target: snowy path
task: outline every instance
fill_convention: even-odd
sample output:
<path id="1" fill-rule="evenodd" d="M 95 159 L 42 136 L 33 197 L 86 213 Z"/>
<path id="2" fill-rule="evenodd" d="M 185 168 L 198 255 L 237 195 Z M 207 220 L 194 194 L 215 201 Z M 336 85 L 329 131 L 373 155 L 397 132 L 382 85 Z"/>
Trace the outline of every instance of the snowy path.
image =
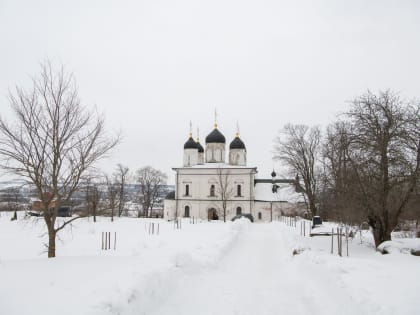
<path id="1" fill-rule="evenodd" d="M 195 315 L 200 314 L 248 314 L 252 315 L 283 314 L 365 314 L 349 297 L 344 288 L 334 284 L 334 279 L 329 279 L 327 271 L 323 265 L 310 266 L 302 270 L 302 264 L 296 264 L 291 254 L 292 250 L 288 233 L 277 225 L 257 224 L 251 224 L 247 230 L 242 233 L 231 250 L 216 266 L 201 270 L 183 277 L 177 287 L 152 314 L 158 315 L 169 314 Z"/>

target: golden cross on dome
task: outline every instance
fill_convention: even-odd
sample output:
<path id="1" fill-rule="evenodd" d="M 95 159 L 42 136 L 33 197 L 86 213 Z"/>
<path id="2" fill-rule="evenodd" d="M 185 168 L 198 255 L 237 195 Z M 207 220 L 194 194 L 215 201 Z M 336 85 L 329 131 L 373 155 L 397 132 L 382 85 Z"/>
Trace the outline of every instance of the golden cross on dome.
<path id="1" fill-rule="evenodd" d="M 190 130 L 189 137 L 192 138 L 192 123 L 190 119 Z"/>
<path id="2" fill-rule="evenodd" d="M 217 120 L 217 110 L 215 107 L 215 120 L 214 127 L 217 128 L 218 127 Z"/>

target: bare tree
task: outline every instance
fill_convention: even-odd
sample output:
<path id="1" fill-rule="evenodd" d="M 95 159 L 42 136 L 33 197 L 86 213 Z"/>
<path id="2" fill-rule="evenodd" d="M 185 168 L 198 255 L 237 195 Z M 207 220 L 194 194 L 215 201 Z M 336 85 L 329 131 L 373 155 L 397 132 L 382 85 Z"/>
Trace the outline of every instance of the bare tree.
<path id="1" fill-rule="evenodd" d="M 320 180 L 319 210 L 324 217 L 352 224 L 353 223 L 359 224 L 365 220 L 361 204 L 361 200 L 357 198 L 357 194 L 356 175 L 352 167 L 349 156 L 350 142 L 351 137 L 350 133 L 351 127 L 349 123 L 344 121 L 338 121 L 328 126 L 322 149 L 322 161 L 323 171 Z"/>
<path id="2" fill-rule="evenodd" d="M 357 179 L 358 194 L 363 203 L 368 222 L 372 229 L 376 247 L 383 242 L 391 239 L 391 233 L 397 224 L 399 218 L 409 203 L 420 177 L 420 105 L 405 102 L 396 94 L 390 91 L 381 92 L 377 95 L 368 92 L 353 101 L 350 111 L 346 114 L 351 126 L 351 134 L 349 154 L 349 158 Z"/>
<path id="3" fill-rule="evenodd" d="M 117 202 L 118 204 L 118 214 L 119 218 L 121 216 L 125 206 L 126 200 L 126 183 L 129 170 L 129 168 L 122 165 L 123 164 L 118 164 L 114 175 L 116 180 L 116 184 L 118 185 L 118 198 Z"/>
<path id="4" fill-rule="evenodd" d="M 90 216 L 93 216 L 93 221 L 96 222 L 97 220 L 97 215 L 98 215 L 102 214 L 103 210 L 101 206 L 102 197 L 102 193 L 100 187 L 100 183 L 95 180 L 96 179 L 88 178 L 85 188 L 85 198 L 87 214 Z"/>
<path id="5" fill-rule="evenodd" d="M 105 176 L 106 191 L 107 209 L 110 210 L 111 217 L 111 220 L 113 223 L 114 219 L 116 206 L 117 202 L 117 198 L 119 191 L 118 186 L 110 176 L 106 175 Z"/>
<path id="6" fill-rule="evenodd" d="M 78 188 L 83 175 L 100 159 L 104 157 L 119 141 L 119 137 L 112 139 L 106 137 L 103 118 L 98 116 L 93 112 L 87 111 L 81 104 L 73 76 L 65 73 L 64 68 L 54 72 L 51 62 L 46 62 L 41 67 L 40 76 L 32 80 L 33 86 L 29 91 L 17 86 L 15 92 L 10 92 L 10 103 L 15 115 L 16 121 L 12 124 L 7 122 L 4 118 L 0 118 L 0 166 L 7 171 L 22 177 L 35 186 L 38 197 L 41 201 L 43 208 L 43 216 L 48 232 L 48 257 L 55 257 L 57 233 L 78 217 L 57 221 L 57 212 L 61 204 L 69 201 L 72 195 Z"/>
<path id="7" fill-rule="evenodd" d="M 318 174 L 317 166 L 319 157 L 320 149 L 321 132 L 319 127 L 314 127 L 310 128 L 305 125 L 297 125 L 287 124 L 282 130 L 280 135 L 275 139 L 274 152 L 274 159 L 285 162 L 289 169 L 289 171 L 292 176 L 296 174 L 303 180 L 305 197 L 312 215 L 317 215 Z"/>
<path id="8" fill-rule="evenodd" d="M 137 179 L 138 184 L 139 182 L 140 188 L 139 194 L 141 205 L 142 203 L 143 212 L 146 217 L 150 217 L 152 213 L 153 208 L 158 199 L 162 186 L 166 184 L 167 176 L 166 174 L 149 166 L 147 166 L 140 169 L 136 171 Z M 138 217 L 140 217 L 140 210 L 138 213 Z"/>
<path id="9" fill-rule="evenodd" d="M 231 182 L 231 175 L 229 170 L 227 169 L 222 169 L 220 166 L 217 170 L 217 180 L 216 191 L 220 198 L 222 209 L 224 222 L 226 222 L 227 208 L 227 204 L 229 200 L 233 197 L 234 192 L 234 188 L 232 183 Z"/>

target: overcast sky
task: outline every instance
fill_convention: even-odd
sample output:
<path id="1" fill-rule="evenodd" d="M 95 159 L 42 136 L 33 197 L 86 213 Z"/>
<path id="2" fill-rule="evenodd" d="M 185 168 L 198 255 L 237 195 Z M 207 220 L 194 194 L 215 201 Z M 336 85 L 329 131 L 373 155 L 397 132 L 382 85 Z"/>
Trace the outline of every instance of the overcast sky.
<path id="1" fill-rule="evenodd" d="M 199 128 L 202 141 L 213 128 L 215 107 L 219 114 L 219 128 L 229 143 L 234 137 L 237 121 L 248 152 L 248 165 L 259 167 L 259 177 L 268 177 L 273 166 L 272 157 L 273 140 L 281 127 L 288 122 L 324 126 L 333 120 L 336 114 L 345 110 L 348 101 L 370 89 L 374 91 L 391 88 L 408 98 L 420 98 L 420 1 L 353 0 L 349 1 L 214 0 L 210 1 L 189 0 L 169 1 L 162 0 L 140 1 L 0 1 L 0 115 L 9 116 L 7 94 L 15 84 L 28 86 L 28 77 L 39 72 L 39 62 L 47 58 L 64 65 L 75 75 L 83 104 L 96 107 L 104 113 L 110 133 L 121 130 L 125 138 L 112 157 L 100 164 L 109 172 L 119 162 L 133 169 L 149 165 L 167 172 L 171 183 L 174 179 L 171 167 L 182 165 L 183 145 L 188 136 L 190 119 Z"/>

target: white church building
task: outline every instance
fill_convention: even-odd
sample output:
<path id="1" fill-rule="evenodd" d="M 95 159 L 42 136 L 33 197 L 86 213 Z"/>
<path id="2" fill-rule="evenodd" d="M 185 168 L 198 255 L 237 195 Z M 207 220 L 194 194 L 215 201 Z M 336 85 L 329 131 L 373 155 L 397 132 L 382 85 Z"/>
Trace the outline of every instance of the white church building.
<path id="1" fill-rule="evenodd" d="M 205 150 L 198 139 L 194 141 L 191 131 L 188 139 L 184 145 L 183 160 L 183 166 L 172 168 L 175 172 L 175 190 L 167 195 L 164 202 L 164 218 L 171 219 L 178 217 L 193 217 L 205 220 L 230 220 L 238 214 L 251 214 L 255 221 L 269 221 L 277 219 L 281 214 L 301 214 L 305 212 L 306 208 L 298 179 L 277 179 L 274 170 L 270 179 L 258 179 L 257 166 L 247 166 L 247 151 L 244 143 L 239 136 L 239 132 L 229 144 L 228 153 L 226 149 L 226 138 L 218 129 L 216 122 L 214 128 L 205 139 Z"/>

